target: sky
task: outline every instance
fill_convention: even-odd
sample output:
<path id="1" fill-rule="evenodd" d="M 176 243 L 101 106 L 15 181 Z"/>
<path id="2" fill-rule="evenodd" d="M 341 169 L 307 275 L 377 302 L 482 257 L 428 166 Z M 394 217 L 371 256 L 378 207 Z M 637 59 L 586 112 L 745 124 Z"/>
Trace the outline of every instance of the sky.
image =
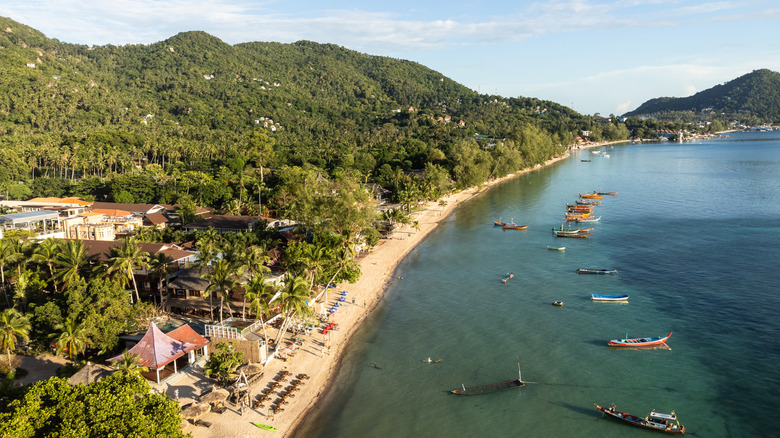
<path id="1" fill-rule="evenodd" d="M 94 45 L 152 44 L 186 31 L 204 31 L 229 44 L 258 41 L 289 43 L 302 40 L 336 44 L 359 52 L 414 61 L 432 69 L 475 91 L 507 97 L 533 97 L 553 101 L 585 114 L 620 115 L 655 97 L 686 97 L 764 67 L 780 73 L 780 4 L 773 0 L 712 1 L 654 0 L 575 0 L 541 1 L 509 0 L 391 1 L 237 0 L 1 0 L 0 14 L 66 43 Z"/>

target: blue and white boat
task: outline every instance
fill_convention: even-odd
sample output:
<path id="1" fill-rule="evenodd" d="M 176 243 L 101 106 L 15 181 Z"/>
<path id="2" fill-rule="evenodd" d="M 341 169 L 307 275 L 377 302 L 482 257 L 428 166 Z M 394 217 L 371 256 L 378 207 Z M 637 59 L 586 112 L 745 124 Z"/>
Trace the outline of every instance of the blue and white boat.
<path id="1" fill-rule="evenodd" d="M 591 299 L 594 301 L 627 301 L 630 295 L 622 294 L 591 294 Z"/>

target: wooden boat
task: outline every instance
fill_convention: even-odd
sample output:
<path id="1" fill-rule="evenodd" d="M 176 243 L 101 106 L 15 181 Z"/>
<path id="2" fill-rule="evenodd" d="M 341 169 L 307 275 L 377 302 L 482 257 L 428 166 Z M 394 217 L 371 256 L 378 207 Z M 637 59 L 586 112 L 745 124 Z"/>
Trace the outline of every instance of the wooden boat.
<path id="1" fill-rule="evenodd" d="M 553 247 L 548 245 L 547 248 L 549 250 L 561 251 L 565 251 L 565 247 Z"/>
<path id="2" fill-rule="evenodd" d="M 591 212 L 584 212 L 580 213 L 567 213 L 566 216 L 568 218 L 584 218 L 592 216 L 594 214 Z"/>
<path id="3" fill-rule="evenodd" d="M 523 230 L 527 229 L 530 225 L 525 225 L 507 224 L 509 225 L 504 225 L 501 227 L 505 230 Z"/>
<path id="4" fill-rule="evenodd" d="M 577 269 L 577 274 L 594 274 L 609 275 L 618 274 L 618 271 L 614 269 L 594 269 L 581 268 Z"/>
<path id="5" fill-rule="evenodd" d="M 576 218 L 571 221 L 577 222 L 588 223 L 594 223 L 600 221 L 601 217 L 596 217 L 598 218 Z"/>
<path id="6" fill-rule="evenodd" d="M 551 230 L 555 233 L 568 233 L 572 234 L 585 233 L 592 231 L 594 229 L 593 227 L 589 228 L 564 228 L 562 225 L 561 228 L 554 228 Z"/>
<path id="7" fill-rule="evenodd" d="M 630 295 L 622 294 L 591 294 L 591 299 L 594 301 L 609 301 L 613 302 L 618 301 L 627 301 Z"/>
<path id="8" fill-rule="evenodd" d="M 581 162 L 591 162 L 591 160 L 589 159 L 581 159 Z"/>
<path id="9" fill-rule="evenodd" d="M 497 226 L 505 226 L 506 224 L 507 223 L 496 221 L 494 221 L 494 225 Z"/>
<path id="10" fill-rule="evenodd" d="M 593 235 L 590 233 L 562 233 L 554 232 L 555 237 L 570 238 L 587 238 Z"/>
<path id="11" fill-rule="evenodd" d="M 617 194 L 617 192 L 596 192 L 596 194 L 603 196 L 605 195 L 612 196 L 616 196 Z"/>
<path id="12" fill-rule="evenodd" d="M 609 408 L 594 404 L 598 410 L 613 418 L 628 424 L 648 429 L 655 430 L 672 434 L 684 435 L 685 431 L 685 427 L 679 423 L 674 411 L 668 414 L 651 411 L 649 415 L 644 418 L 639 417 L 622 412 L 616 410 L 613 403 Z"/>
<path id="13" fill-rule="evenodd" d="M 610 340 L 607 346 L 616 347 L 638 347 L 653 346 L 663 344 L 665 344 L 668 339 L 672 335 L 672 331 L 666 336 L 647 338 L 635 338 Z"/>
<path id="14" fill-rule="evenodd" d="M 596 206 L 600 205 L 600 201 L 591 201 L 577 200 L 574 202 L 578 205 L 589 205 Z"/>
<path id="15" fill-rule="evenodd" d="M 518 359 L 518 379 L 484 385 L 469 387 L 462 386 L 462 388 L 451 390 L 451 394 L 464 395 L 478 395 L 519 388 L 525 386 L 525 384 L 522 380 L 519 363 Z"/>
<path id="16" fill-rule="evenodd" d="M 580 194 L 578 195 L 582 198 L 589 199 L 602 199 L 602 196 L 594 193 L 589 193 L 591 194 Z"/>
<path id="17" fill-rule="evenodd" d="M 587 212 L 592 211 L 595 206 L 593 205 L 581 205 L 577 204 L 571 205 L 572 204 L 567 204 L 567 210 L 571 212 L 572 211 L 582 211 Z"/>

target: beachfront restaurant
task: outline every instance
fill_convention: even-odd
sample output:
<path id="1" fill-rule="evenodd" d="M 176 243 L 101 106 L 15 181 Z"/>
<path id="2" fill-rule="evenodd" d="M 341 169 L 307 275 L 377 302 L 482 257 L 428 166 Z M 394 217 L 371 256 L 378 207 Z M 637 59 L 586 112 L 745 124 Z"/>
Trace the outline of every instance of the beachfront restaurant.
<path id="1" fill-rule="evenodd" d="M 137 343 L 127 351 L 139 358 L 139 365 L 147 367 L 149 371 L 140 373 L 148 379 L 154 381 L 158 384 L 187 366 L 194 363 L 203 357 L 208 355 L 208 348 L 209 340 L 198 334 L 187 323 L 167 333 L 163 333 L 154 322 L 150 322 L 149 328 Z M 121 360 L 122 354 L 109 359 L 109 362 Z"/>

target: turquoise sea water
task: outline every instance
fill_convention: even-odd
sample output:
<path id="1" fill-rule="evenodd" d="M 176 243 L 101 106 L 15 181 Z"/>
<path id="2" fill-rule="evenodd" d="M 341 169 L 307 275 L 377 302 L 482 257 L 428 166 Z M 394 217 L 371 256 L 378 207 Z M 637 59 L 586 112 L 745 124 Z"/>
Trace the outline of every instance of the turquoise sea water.
<path id="1" fill-rule="evenodd" d="M 643 416 L 653 409 L 665 412 L 675 410 L 691 437 L 780 437 L 773 418 L 780 409 L 780 317 L 780 140 L 780 133 L 733 133 L 724 138 L 680 144 L 665 143 L 603 147 L 609 158 L 581 150 L 569 159 L 495 187 L 479 197 L 463 204 L 398 266 L 397 273 L 405 278 L 389 288 L 382 304 L 353 337 L 333 387 L 299 429 L 298 437 L 497 436 L 561 437 L 612 437 L 658 435 L 601 417 L 592 404 L 616 404 L 619 410 Z M 561 225 L 566 203 L 574 203 L 579 192 L 618 191 L 618 197 L 605 196 L 595 215 L 603 217 L 589 240 L 554 238 L 549 230 Z M 517 378 L 517 356 L 526 388 L 470 398 L 448 394 L 451 389 Z M 668 350 L 619 350 L 606 347 L 608 339 L 664 335 L 672 331 Z M 590 293 L 629 293 L 630 304 L 590 302 Z M 621 272 L 615 276 L 577 275 L 576 268 L 615 268 Z M 504 231 L 491 225 L 497 219 L 530 225 L 528 231 Z M 547 246 L 566 246 L 566 252 L 548 251 Z M 504 285 L 500 278 L 511 271 L 515 276 Z M 556 299 L 566 302 L 564 308 L 550 305 Z M 444 360 L 437 364 L 426 363 L 427 357 Z"/>

